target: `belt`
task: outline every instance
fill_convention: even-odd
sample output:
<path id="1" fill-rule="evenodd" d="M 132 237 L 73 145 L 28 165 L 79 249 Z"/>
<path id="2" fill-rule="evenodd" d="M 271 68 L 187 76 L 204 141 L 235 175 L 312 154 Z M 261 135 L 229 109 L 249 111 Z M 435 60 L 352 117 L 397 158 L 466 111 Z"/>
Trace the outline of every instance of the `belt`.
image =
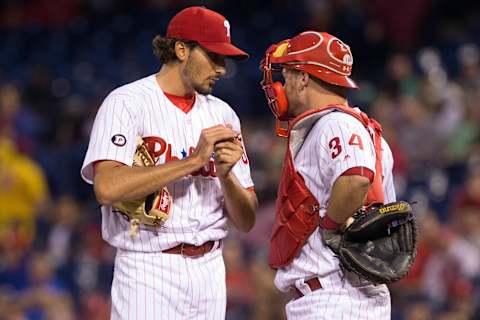
<path id="1" fill-rule="evenodd" d="M 309 286 L 309 287 L 312 292 L 322 288 L 322 286 L 318 278 L 316 277 L 314 278 L 312 278 L 304 282 L 305 284 Z M 304 295 L 297 287 L 293 286 L 290 290 L 293 300 L 295 300 L 299 298 L 304 296 Z"/>
<path id="2" fill-rule="evenodd" d="M 161 251 L 164 253 L 173 254 L 179 254 L 185 257 L 189 257 L 191 258 L 203 256 L 205 254 L 209 252 L 214 248 L 215 244 L 216 241 L 211 241 L 205 242 L 205 243 L 199 246 L 191 245 L 193 244 L 182 243 L 172 248 Z"/>

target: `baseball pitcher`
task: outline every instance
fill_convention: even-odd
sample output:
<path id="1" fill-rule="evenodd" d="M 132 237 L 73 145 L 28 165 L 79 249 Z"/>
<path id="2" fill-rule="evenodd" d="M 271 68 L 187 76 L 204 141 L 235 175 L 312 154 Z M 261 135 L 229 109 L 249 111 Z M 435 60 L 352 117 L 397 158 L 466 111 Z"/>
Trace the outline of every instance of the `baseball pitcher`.
<path id="1" fill-rule="evenodd" d="M 225 269 L 222 254 L 222 239 L 227 236 L 227 221 L 246 233 L 254 226 L 257 202 L 250 173 L 249 163 L 242 139 L 240 123 L 236 114 L 228 104 L 210 94 L 214 85 L 225 73 L 225 58 L 246 59 L 249 55 L 231 44 L 230 24 L 222 15 L 202 7 L 191 7 L 181 11 L 171 19 L 165 36 L 156 36 L 153 41 L 154 52 L 162 64 L 159 72 L 116 89 L 107 96 L 99 110 L 94 123 L 88 148 L 81 172 L 83 178 L 93 185 L 97 199 L 102 205 L 102 234 L 104 239 L 117 249 L 112 290 L 111 319 L 224 319 L 226 307 Z"/>

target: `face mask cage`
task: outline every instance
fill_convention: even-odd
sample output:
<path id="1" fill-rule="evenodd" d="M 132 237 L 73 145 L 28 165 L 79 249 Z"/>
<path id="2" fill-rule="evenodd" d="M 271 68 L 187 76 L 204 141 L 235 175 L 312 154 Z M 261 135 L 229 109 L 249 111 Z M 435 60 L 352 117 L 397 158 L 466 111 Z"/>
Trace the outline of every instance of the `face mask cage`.
<path id="1" fill-rule="evenodd" d="M 278 93 L 273 86 L 277 86 L 277 90 L 282 90 L 280 82 L 274 82 L 272 79 L 272 73 L 280 71 L 281 69 L 276 70 L 269 65 L 264 65 L 264 76 L 261 85 L 271 111 L 275 117 L 275 122 L 276 132 L 277 136 L 282 137 L 288 137 L 289 128 L 289 124 L 287 124 L 287 128 L 283 128 L 281 125 L 281 121 L 289 120 L 285 118 L 287 114 L 282 114 L 279 100 Z M 285 113 L 286 110 L 282 112 Z"/>
<path id="2" fill-rule="evenodd" d="M 282 64 L 271 64 L 271 57 L 273 56 L 277 58 L 285 54 L 288 46 L 288 41 L 285 41 L 279 44 L 272 45 L 267 51 L 264 59 L 261 61 L 260 68 L 263 73 L 263 78 L 260 83 L 266 97 L 268 105 L 276 120 L 276 134 L 280 137 L 288 137 L 289 127 L 283 128 L 280 126 L 281 121 L 288 121 L 286 110 L 281 110 L 279 101 L 278 90 L 284 90 L 281 88 L 281 82 L 275 82 L 273 79 L 273 75 L 281 73 L 283 66 Z M 284 106 L 288 102 L 282 101 Z M 285 106 L 282 108 L 286 109 Z"/>
<path id="3" fill-rule="evenodd" d="M 263 73 L 263 79 L 260 83 L 265 95 L 269 108 L 277 119 L 280 115 L 278 104 L 278 99 L 274 89 L 273 88 L 273 73 L 281 72 L 281 67 L 277 67 L 273 66 L 270 62 L 270 54 L 267 54 L 264 60 L 262 60 L 261 67 Z"/>

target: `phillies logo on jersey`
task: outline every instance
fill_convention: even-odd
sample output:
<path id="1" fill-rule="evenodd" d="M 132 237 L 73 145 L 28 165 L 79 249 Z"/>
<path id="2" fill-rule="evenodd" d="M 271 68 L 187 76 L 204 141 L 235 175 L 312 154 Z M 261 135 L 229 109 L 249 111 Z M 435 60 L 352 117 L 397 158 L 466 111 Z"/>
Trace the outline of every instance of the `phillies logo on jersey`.
<path id="1" fill-rule="evenodd" d="M 124 135 L 120 134 L 115 134 L 111 139 L 112 143 L 118 146 L 124 146 L 126 143 L 126 139 Z"/>
<path id="2" fill-rule="evenodd" d="M 143 139 L 149 152 L 157 163 L 162 156 L 165 156 L 165 163 L 173 160 L 177 160 L 185 158 L 193 153 L 195 149 L 194 147 L 190 147 L 186 149 L 182 149 L 179 156 L 172 155 L 172 144 L 166 142 L 163 138 L 159 137 L 144 137 Z M 216 170 L 213 158 L 212 158 L 207 165 L 196 171 L 190 174 L 193 176 L 217 177 Z M 248 163 L 248 159 L 247 160 L 246 156 L 242 156 L 242 160 L 244 163 Z"/>

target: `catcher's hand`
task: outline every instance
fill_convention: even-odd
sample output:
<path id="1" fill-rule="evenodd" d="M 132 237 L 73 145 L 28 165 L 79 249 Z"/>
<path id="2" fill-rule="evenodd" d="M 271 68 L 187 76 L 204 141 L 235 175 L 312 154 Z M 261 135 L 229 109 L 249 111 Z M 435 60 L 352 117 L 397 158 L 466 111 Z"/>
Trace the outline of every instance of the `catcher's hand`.
<path id="1" fill-rule="evenodd" d="M 324 242 L 334 253 L 338 255 L 342 238 L 342 234 L 337 230 L 322 229 L 322 237 Z"/>
<path id="2" fill-rule="evenodd" d="M 140 199 L 124 201 L 121 201 L 113 204 L 114 210 L 121 214 L 130 221 L 131 225 L 130 235 L 135 236 L 138 232 L 139 225 L 143 225 L 157 227 L 163 225 L 169 217 L 172 204 L 172 198 L 167 188 L 163 186 L 162 190 L 156 192 Z M 147 147 L 140 137 L 137 142 L 137 146 L 133 162 L 133 166 L 142 166 L 146 167 L 155 165 L 155 162 L 149 153 Z"/>
<path id="3" fill-rule="evenodd" d="M 324 241 L 337 255 L 343 268 L 375 283 L 389 283 L 399 280 L 407 274 L 416 256 L 418 228 L 412 213 L 411 206 L 406 201 L 400 201 L 381 206 L 374 210 L 367 212 L 359 212 L 353 216 L 353 221 L 342 231 L 333 231 L 323 230 Z"/>

